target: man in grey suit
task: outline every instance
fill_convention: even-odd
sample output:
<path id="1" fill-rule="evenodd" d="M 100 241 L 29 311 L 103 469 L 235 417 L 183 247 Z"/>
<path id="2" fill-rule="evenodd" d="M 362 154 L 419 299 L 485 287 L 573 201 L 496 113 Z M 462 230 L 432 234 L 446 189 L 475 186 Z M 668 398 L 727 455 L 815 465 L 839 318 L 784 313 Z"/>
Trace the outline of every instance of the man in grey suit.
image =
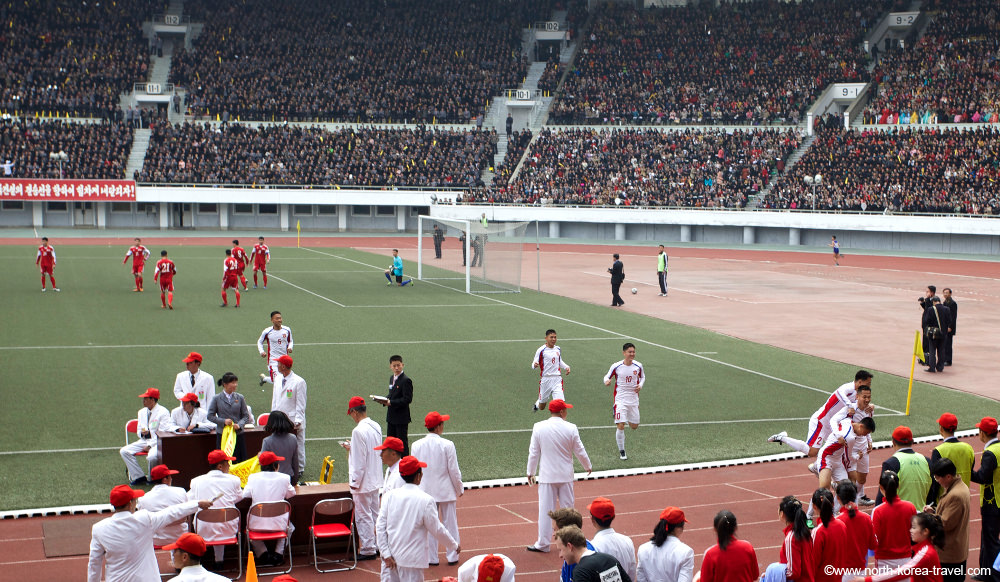
<path id="1" fill-rule="evenodd" d="M 247 454 L 242 432 L 245 425 L 253 421 L 243 395 L 236 392 L 238 385 L 238 378 L 233 372 L 227 372 L 217 381 L 223 388 L 223 392 L 212 399 L 208 412 L 208 421 L 216 424 L 217 438 L 217 446 L 221 447 L 221 437 L 223 429 L 227 426 L 233 425 L 237 433 L 236 445 L 233 454 L 239 462 L 247 459 Z"/>

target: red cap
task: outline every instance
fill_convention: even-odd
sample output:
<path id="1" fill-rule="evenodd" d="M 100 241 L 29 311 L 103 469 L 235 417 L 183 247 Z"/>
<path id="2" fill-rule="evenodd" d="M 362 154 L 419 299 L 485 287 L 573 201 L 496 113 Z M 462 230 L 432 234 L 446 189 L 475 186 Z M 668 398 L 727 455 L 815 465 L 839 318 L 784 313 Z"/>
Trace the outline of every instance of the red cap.
<path id="1" fill-rule="evenodd" d="M 425 427 L 429 429 L 433 429 L 444 422 L 450 419 L 450 415 L 443 415 L 436 411 L 432 411 L 425 416 Z"/>
<path id="2" fill-rule="evenodd" d="M 160 391 L 156 388 L 147 388 L 145 392 L 139 395 L 140 398 L 144 398 L 148 397 L 153 398 L 158 400 L 160 397 Z"/>
<path id="3" fill-rule="evenodd" d="M 676 525 L 688 522 L 687 521 L 684 512 L 676 506 L 668 506 L 663 510 L 659 516 L 661 520 L 665 520 L 670 525 Z"/>
<path id="4" fill-rule="evenodd" d="M 187 357 L 183 359 L 184 364 L 185 363 L 195 362 L 202 363 L 203 359 L 202 354 L 195 352 L 190 352 Z"/>
<path id="5" fill-rule="evenodd" d="M 270 451 L 264 451 L 258 454 L 258 461 L 261 466 L 268 466 L 277 462 L 284 461 L 285 457 L 278 456 L 274 452 Z"/>
<path id="6" fill-rule="evenodd" d="M 943 428 L 950 431 L 954 431 L 957 429 L 958 423 L 957 417 L 954 414 L 946 412 L 941 415 L 938 420 L 938 424 Z"/>
<path id="7" fill-rule="evenodd" d="M 405 447 L 401 439 L 395 437 L 386 437 L 382 445 L 375 447 L 374 446 L 374 450 L 381 450 L 390 449 L 401 453 L 404 451 Z"/>
<path id="8" fill-rule="evenodd" d="M 273 582 L 299 582 L 295 578 L 287 574 L 283 574 L 273 579 Z"/>
<path id="9" fill-rule="evenodd" d="M 293 363 L 293 359 L 288 355 L 284 355 L 276 359 L 276 362 L 285 366 L 285 367 L 292 368 Z"/>
<path id="10" fill-rule="evenodd" d="M 913 445 L 913 437 L 911 429 L 905 426 L 897 426 L 892 433 L 892 439 L 904 445 Z"/>
<path id="11" fill-rule="evenodd" d="M 482 559 L 477 570 L 477 577 L 476 582 L 499 582 L 504 572 L 505 566 L 502 558 L 494 554 L 489 554 Z"/>
<path id="12" fill-rule="evenodd" d="M 349 400 L 348 409 L 349 414 L 350 410 L 365 405 L 365 401 L 362 397 L 358 396 L 354 396 Z"/>
<path id="13" fill-rule="evenodd" d="M 611 519 L 615 517 L 615 508 L 613 503 L 610 499 L 603 497 L 596 498 L 587 506 L 588 510 L 592 516 L 602 520 Z"/>
<path id="14" fill-rule="evenodd" d="M 572 408 L 574 406 L 560 399 L 556 399 L 551 401 L 548 406 L 549 411 L 553 413 L 557 413 L 561 411 L 567 409 Z"/>
<path id="15" fill-rule="evenodd" d="M 222 462 L 227 460 L 232 461 L 236 460 L 236 458 L 228 455 L 223 451 L 218 449 L 211 451 L 208 455 L 207 460 L 210 465 L 215 465 Z"/>
<path id="16" fill-rule="evenodd" d="M 159 481 L 166 477 L 171 475 L 175 475 L 181 473 L 177 470 L 173 470 L 163 463 L 152 468 L 150 472 L 150 475 L 153 481 Z"/>
<path id="17" fill-rule="evenodd" d="M 182 402 L 198 402 L 198 398 L 197 394 L 193 393 L 187 393 L 179 400 Z"/>
<path id="18" fill-rule="evenodd" d="M 164 550 L 170 550 L 179 549 L 196 556 L 203 556 L 207 549 L 205 540 L 199 535 L 192 533 L 184 533 L 173 543 L 163 547 Z"/>
<path id="19" fill-rule="evenodd" d="M 980 422 L 975 425 L 977 429 L 978 428 L 983 432 L 987 434 L 992 434 L 998 432 L 998 422 L 996 418 L 990 417 L 984 417 Z"/>
<path id="20" fill-rule="evenodd" d="M 404 476 L 408 476 L 416 473 L 421 468 L 426 468 L 427 464 L 419 461 L 416 457 L 410 455 L 402 458 L 399 463 L 399 473 Z"/>
<path id="21" fill-rule="evenodd" d="M 128 485 L 118 485 L 111 489 L 109 497 L 110 502 L 113 507 L 121 507 L 128 504 L 132 500 L 143 496 L 145 492 L 142 490 L 131 489 Z"/>

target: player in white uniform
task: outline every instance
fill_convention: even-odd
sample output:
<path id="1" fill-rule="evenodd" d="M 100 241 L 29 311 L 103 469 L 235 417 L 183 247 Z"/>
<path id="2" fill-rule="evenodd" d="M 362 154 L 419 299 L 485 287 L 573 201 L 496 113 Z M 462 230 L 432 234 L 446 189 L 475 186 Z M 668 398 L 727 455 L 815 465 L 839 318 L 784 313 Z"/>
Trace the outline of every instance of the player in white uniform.
<path id="1" fill-rule="evenodd" d="M 643 386 L 646 378 L 642 364 L 634 360 L 635 356 L 635 346 L 631 343 L 625 343 L 622 348 L 624 359 L 613 364 L 604 378 L 604 384 L 609 387 L 614 381 L 614 392 L 613 419 L 617 429 L 615 438 L 620 452 L 620 460 L 627 460 L 625 449 L 625 434 L 624 430 L 626 421 L 632 430 L 636 430 L 639 426 L 640 419 L 639 410 L 639 392 Z"/>
<path id="2" fill-rule="evenodd" d="M 800 440 L 789 437 L 785 431 L 775 434 L 768 438 L 768 442 L 776 442 L 785 444 L 810 457 L 815 457 L 827 438 L 837 427 L 832 422 L 834 415 L 846 408 L 851 410 L 848 414 L 853 414 L 857 400 L 857 389 L 864 385 L 870 389 L 873 375 L 865 370 L 859 370 L 855 376 L 855 380 L 844 384 L 839 387 L 828 397 L 823 406 L 811 416 L 806 440 Z M 872 408 L 869 404 L 869 413 Z"/>
<path id="3" fill-rule="evenodd" d="M 851 464 L 851 457 L 857 440 L 863 440 L 875 430 L 874 419 L 867 417 L 858 422 L 854 422 L 850 419 L 844 418 L 827 438 L 818 454 L 816 463 L 819 479 L 819 488 L 832 490 L 832 484 L 848 479 L 848 468 Z M 807 517 L 812 520 L 813 508 L 810 500 Z M 835 511 L 840 510 L 835 506 Z"/>
<path id="4" fill-rule="evenodd" d="M 282 375 L 278 373 L 277 364 L 277 359 L 282 356 L 292 354 L 293 348 L 292 330 L 282 324 L 282 314 L 278 311 L 272 311 L 270 316 L 272 325 L 264 329 L 257 343 L 260 356 L 268 361 L 267 373 L 260 374 L 260 387 L 267 383 L 274 383 L 280 387 Z"/>
<path id="5" fill-rule="evenodd" d="M 532 410 L 537 411 L 544 407 L 544 404 L 550 400 L 565 400 L 561 370 L 565 370 L 566 374 L 570 374 L 570 366 L 561 358 L 561 348 L 556 345 L 557 337 L 556 331 L 552 329 L 547 329 L 544 343 L 536 352 L 532 364 L 532 369 L 540 368 L 540 377 L 538 395 Z"/>
<path id="6" fill-rule="evenodd" d="M 863 493 L 869 470 L 869 456 L 873 445 L 870 433 L 864 438 L 857 438 L 851 454 L 848 470 L 849 479 L 855 484 L 858 493 L 857 502 L 859 506 L 873 506 L 875 502 Z M 851 417 L 853 422 L 862 422 L 862 419 L 872 417 L 869 407 L 871 400 L 871 388 L 863 386 L 858 388 L 856 409 Z M 845 408 L 835 415 L 832 422 L 838 425 L 848 417 L 849 408 Z"/>

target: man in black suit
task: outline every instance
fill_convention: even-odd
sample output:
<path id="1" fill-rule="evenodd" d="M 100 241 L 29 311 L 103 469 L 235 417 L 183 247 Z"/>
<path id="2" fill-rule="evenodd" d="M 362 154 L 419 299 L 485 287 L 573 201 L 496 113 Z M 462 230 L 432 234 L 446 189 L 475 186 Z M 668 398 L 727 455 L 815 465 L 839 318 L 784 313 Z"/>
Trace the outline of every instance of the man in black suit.
<path id="1" fill-rule="evenodd" d="M 408 434 L 408 425 L 411 419 L 409 406 L 412 400 L 413 392 L 413 385 L 411 379 L 403 373 L 404 364 L 401 355 L 392 355 L 389 361 L 393 375 L 390 379 L 390 387 L 386 402 L 378 400 L 384 406 L 388 406 L 387 415 L 387 431 L 386 436 L 397 437 L 404 443 L 403 457 L 409 455 Z"/>
<path id="2" fill-rule="evenodd" d="M 433 240 L 435 252 L 435 259 L 442 259 L 442 244 L 445 239 L 444 234 L 439 225 L 435 224 L 433 228 Z"/>
<path id="3" fill-rule="evenodd" d="M 945 361 L 945 339 L 951 330 L 951 314 L 949 309 L 942 304 L 939 297 L 935 296 L 930 299 L 930 305 L 925 309 L 922 319 L 922 327 L 929 344 L 924 346 L 927 357 L 926 362 L 928 366 L 926 371 L 933 373 L 943 371 Z"/>
<path id="4" fill-rule="evenodd" d="M 944 366 L 952 366 L 952 356 L 953 338 L 956 333 L 957 325 L 957 303 L 952 296 L 952 290 L 949 288 L 943 288 L 943 305 L 949 309 L 951 316 L 951 322 L 950 329 L 945 337 L 944 352 Z"/>
<path id="5" fill-rule="evenodd" d="M 621 285 L 625 278 L 623 264 L 619 259 L 619 253 L 613 254 L 614 260 L 613 266 L 607 270 L 611 275 L 611 288 L 613 297 L 611 306 L 620 306 L 625 304 L 619 293 Z"/>

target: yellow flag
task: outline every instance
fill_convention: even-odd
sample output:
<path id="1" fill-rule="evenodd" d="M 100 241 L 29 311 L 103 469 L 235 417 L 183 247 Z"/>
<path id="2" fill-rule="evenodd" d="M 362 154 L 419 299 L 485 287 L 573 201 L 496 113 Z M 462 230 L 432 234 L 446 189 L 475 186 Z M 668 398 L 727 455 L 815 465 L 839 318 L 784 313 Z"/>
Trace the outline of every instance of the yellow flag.
<path id="1" fill-rule="evenodd" d="M 240 478 L 241 483 L 241 487 L 246 487 L 247 482 L 250 474 L 260 472 L 260 466 L 257 455 L 247 460 L 230 466 L 230 474 L 234 475 Z"/>
<path id="2" fill-rule="evenodd" d="M 922 344 L 922 333 L 918 330 L 915 335 L 914 351 L 914 355 L 919 359 L 924 359 L 924 350 Z"/>
<path id="3" fill-rule="evenodd" d="M 236 433 L 235 428 L 231 425 L 224 427 L 221 438 L 221 450 L 226 453 L 226 455 L 232 456 L 235 449 L 236 441 Z"/>

